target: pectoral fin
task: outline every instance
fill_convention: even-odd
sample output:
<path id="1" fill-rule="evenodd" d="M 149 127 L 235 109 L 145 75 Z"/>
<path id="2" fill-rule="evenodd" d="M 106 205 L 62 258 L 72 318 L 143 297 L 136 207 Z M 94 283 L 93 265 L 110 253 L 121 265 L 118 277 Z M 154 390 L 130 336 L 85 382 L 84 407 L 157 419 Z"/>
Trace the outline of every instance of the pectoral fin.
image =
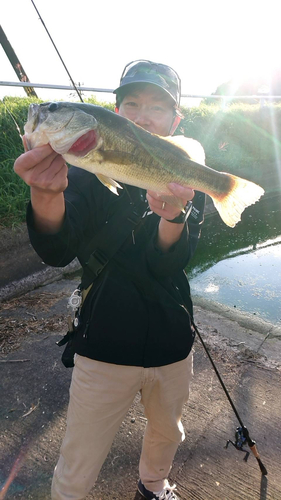
<path id="1" fill-rule="evenodd" d="M 110 191 L 117 195 L 119 195 L 117 188 L 118 188 L 122 189 L 122 185 L 121 187 L 117 182 L 110 178 L 105 176 L 102 174 L 96 174 L 96 176 L 103 185 L 107 187 Z"/>

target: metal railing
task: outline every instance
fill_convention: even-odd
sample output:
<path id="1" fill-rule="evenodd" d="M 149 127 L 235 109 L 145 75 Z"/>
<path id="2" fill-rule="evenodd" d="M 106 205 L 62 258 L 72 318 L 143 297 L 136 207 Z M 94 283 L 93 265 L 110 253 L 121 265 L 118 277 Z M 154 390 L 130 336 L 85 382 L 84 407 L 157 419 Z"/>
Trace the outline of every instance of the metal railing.
<path id="1" fill-rule="evenodd" d="M 250 95 L 236 96 L 238 95 L 227 95 L 223 96 L 221 95 L 207 94 L 209 95 L 201 94 L 200 95 L 194 94 L 181 94 L 181 98 L 198 99 L 207 99 L 221 100 L 221 108 L 225 107 L 229 103 L 234 100 L 252 100 L 254 99 L 259 101 L 262 108 L 264 106 L 266 101 L 281 100 L 281 96 L 277 95 L 268 95 L 264 94 Z M 18 82 L 0 81 L 0 86 L 15 87 L 29 87 L 47 89 L 52 89 L 72 91 L 76 89 L 70 85 L 66 85 L 46 84 L 26 82 Z M 98 88 L 82 86 L 76 85 L 77 89 L 83 92 L 106 93 L 111 93 L 112 95 L 114 89 Z"/>
<path id="2" fill-rule="evenodd" d="M 26 87 L 30 87 L 48 89 L 66 90 L 70 90 L 71 91 L 76 89 L 72 86 L 63 85 L 47 84 L 36 83 L 26 82 L 14 82 L 0 81 L 0 86 Z M 78 90 L 85 91 L 97 92 L 108 93 L 112 93 L 114 89 L 110 89 L 96 88 L 80 86 L 77 85 L 76 87 Z"/>

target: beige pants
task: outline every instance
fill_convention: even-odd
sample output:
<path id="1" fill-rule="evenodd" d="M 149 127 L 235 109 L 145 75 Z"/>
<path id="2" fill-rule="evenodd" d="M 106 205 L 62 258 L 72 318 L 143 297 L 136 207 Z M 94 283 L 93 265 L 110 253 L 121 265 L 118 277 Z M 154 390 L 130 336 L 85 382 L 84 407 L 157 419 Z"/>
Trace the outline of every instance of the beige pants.
<path id="1" fill-rule="evenodd" d="M 192 353 L 182 361 L 161 367 L 147 368 L 118 365 L 100 362 L 76 355 L 70 390 L 70 401 L 68 409 L 66 434 L 64 438 L 58 463 L 55 469 L 52 486 L 52 500 L 83 500 L 93 486 L 113 441 L 114 437 L 137 393 L 141 391 L 141 399 L 147 419 L 139 468 L 142 481 L 148 490 L 159 491 L 163 488 L 179 443 L 184 439 L 184 431 L 180 420 L 183 405 L 188 399 L 190 382 L 192 375 Z"/>

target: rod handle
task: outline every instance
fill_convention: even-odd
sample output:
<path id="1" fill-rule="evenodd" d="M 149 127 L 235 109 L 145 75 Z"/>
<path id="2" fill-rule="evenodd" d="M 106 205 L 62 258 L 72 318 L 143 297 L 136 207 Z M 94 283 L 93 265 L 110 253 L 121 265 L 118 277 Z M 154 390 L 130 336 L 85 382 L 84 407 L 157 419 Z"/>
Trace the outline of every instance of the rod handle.
<path id="1" fill-rule="evenodd" d="M 250 448 L 251 450 L 258 462 L 262 475 L 267 475 L 267 470 L 263 464 L 260 458 L 260 456 L 257 450 L 256 444 L 253 444 L 253 446 L 250 446 Z"/>
<path id="2" fill-rule="evenodd" d="M 251 450 L 258 462 L 262 475 L 267 475 L 267 470 L 260 459 L 260 455 L 259 454 L 256 446 L 256 442 L 250 438 L 248 429 L 244 426 L 242 428 L 243 430 L 243 434 L 246 439 L 249 446 Z"/>

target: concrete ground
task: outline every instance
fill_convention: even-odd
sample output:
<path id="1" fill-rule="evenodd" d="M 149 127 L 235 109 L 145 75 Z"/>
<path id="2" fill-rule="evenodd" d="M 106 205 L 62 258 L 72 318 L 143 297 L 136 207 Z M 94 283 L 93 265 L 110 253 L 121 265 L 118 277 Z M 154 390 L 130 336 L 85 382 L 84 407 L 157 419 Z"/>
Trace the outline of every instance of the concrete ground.
<path id="1" fill-rule="evenodd" d="M 194 378 L 189 402 L 185 406 L 182 420 L 187 437 L 179 447 L 170 476 L 171 481 L 176 483 L 179 497 L 184 500 L 281 500 L 280 454 L 281 450 L 280 402 L 281 356 L 280 329 L 210 303 L 195 298 L 195 320 L 226 385 L 243 422 L 248 428 L 252 439 L 256 440 L 261 459 L 268 471 L 268 476 L 261 476 L 258 463 L 251 452 L 247 462 L 243 461 L 244 453 L 236 450 L 232 445 L 225 449 L 226 440 L 233 439 L 238 422 L 198 338 L 195 343 L 194 364 Z M 60 361 L 62 350 L 55 343 L 66 330 L 66 300 L 78 282 L 78 278 L 60 279 L 25 293 L 2 302 L 0 316 L 0 380 L 1 390 L 0 427 L 0 499 L 43 500 L 50 499 L 50 486 L 53 469 L 58 457 L 61 441 L 64 434 L 71 369 L 64 368 Z M 87 496 L 87 500 L 142 500 L 136 489 L 138 478 L 138 467 L 142 438 L 146 422 L 137 396 L 116 437 L 93 491 Z"/>

